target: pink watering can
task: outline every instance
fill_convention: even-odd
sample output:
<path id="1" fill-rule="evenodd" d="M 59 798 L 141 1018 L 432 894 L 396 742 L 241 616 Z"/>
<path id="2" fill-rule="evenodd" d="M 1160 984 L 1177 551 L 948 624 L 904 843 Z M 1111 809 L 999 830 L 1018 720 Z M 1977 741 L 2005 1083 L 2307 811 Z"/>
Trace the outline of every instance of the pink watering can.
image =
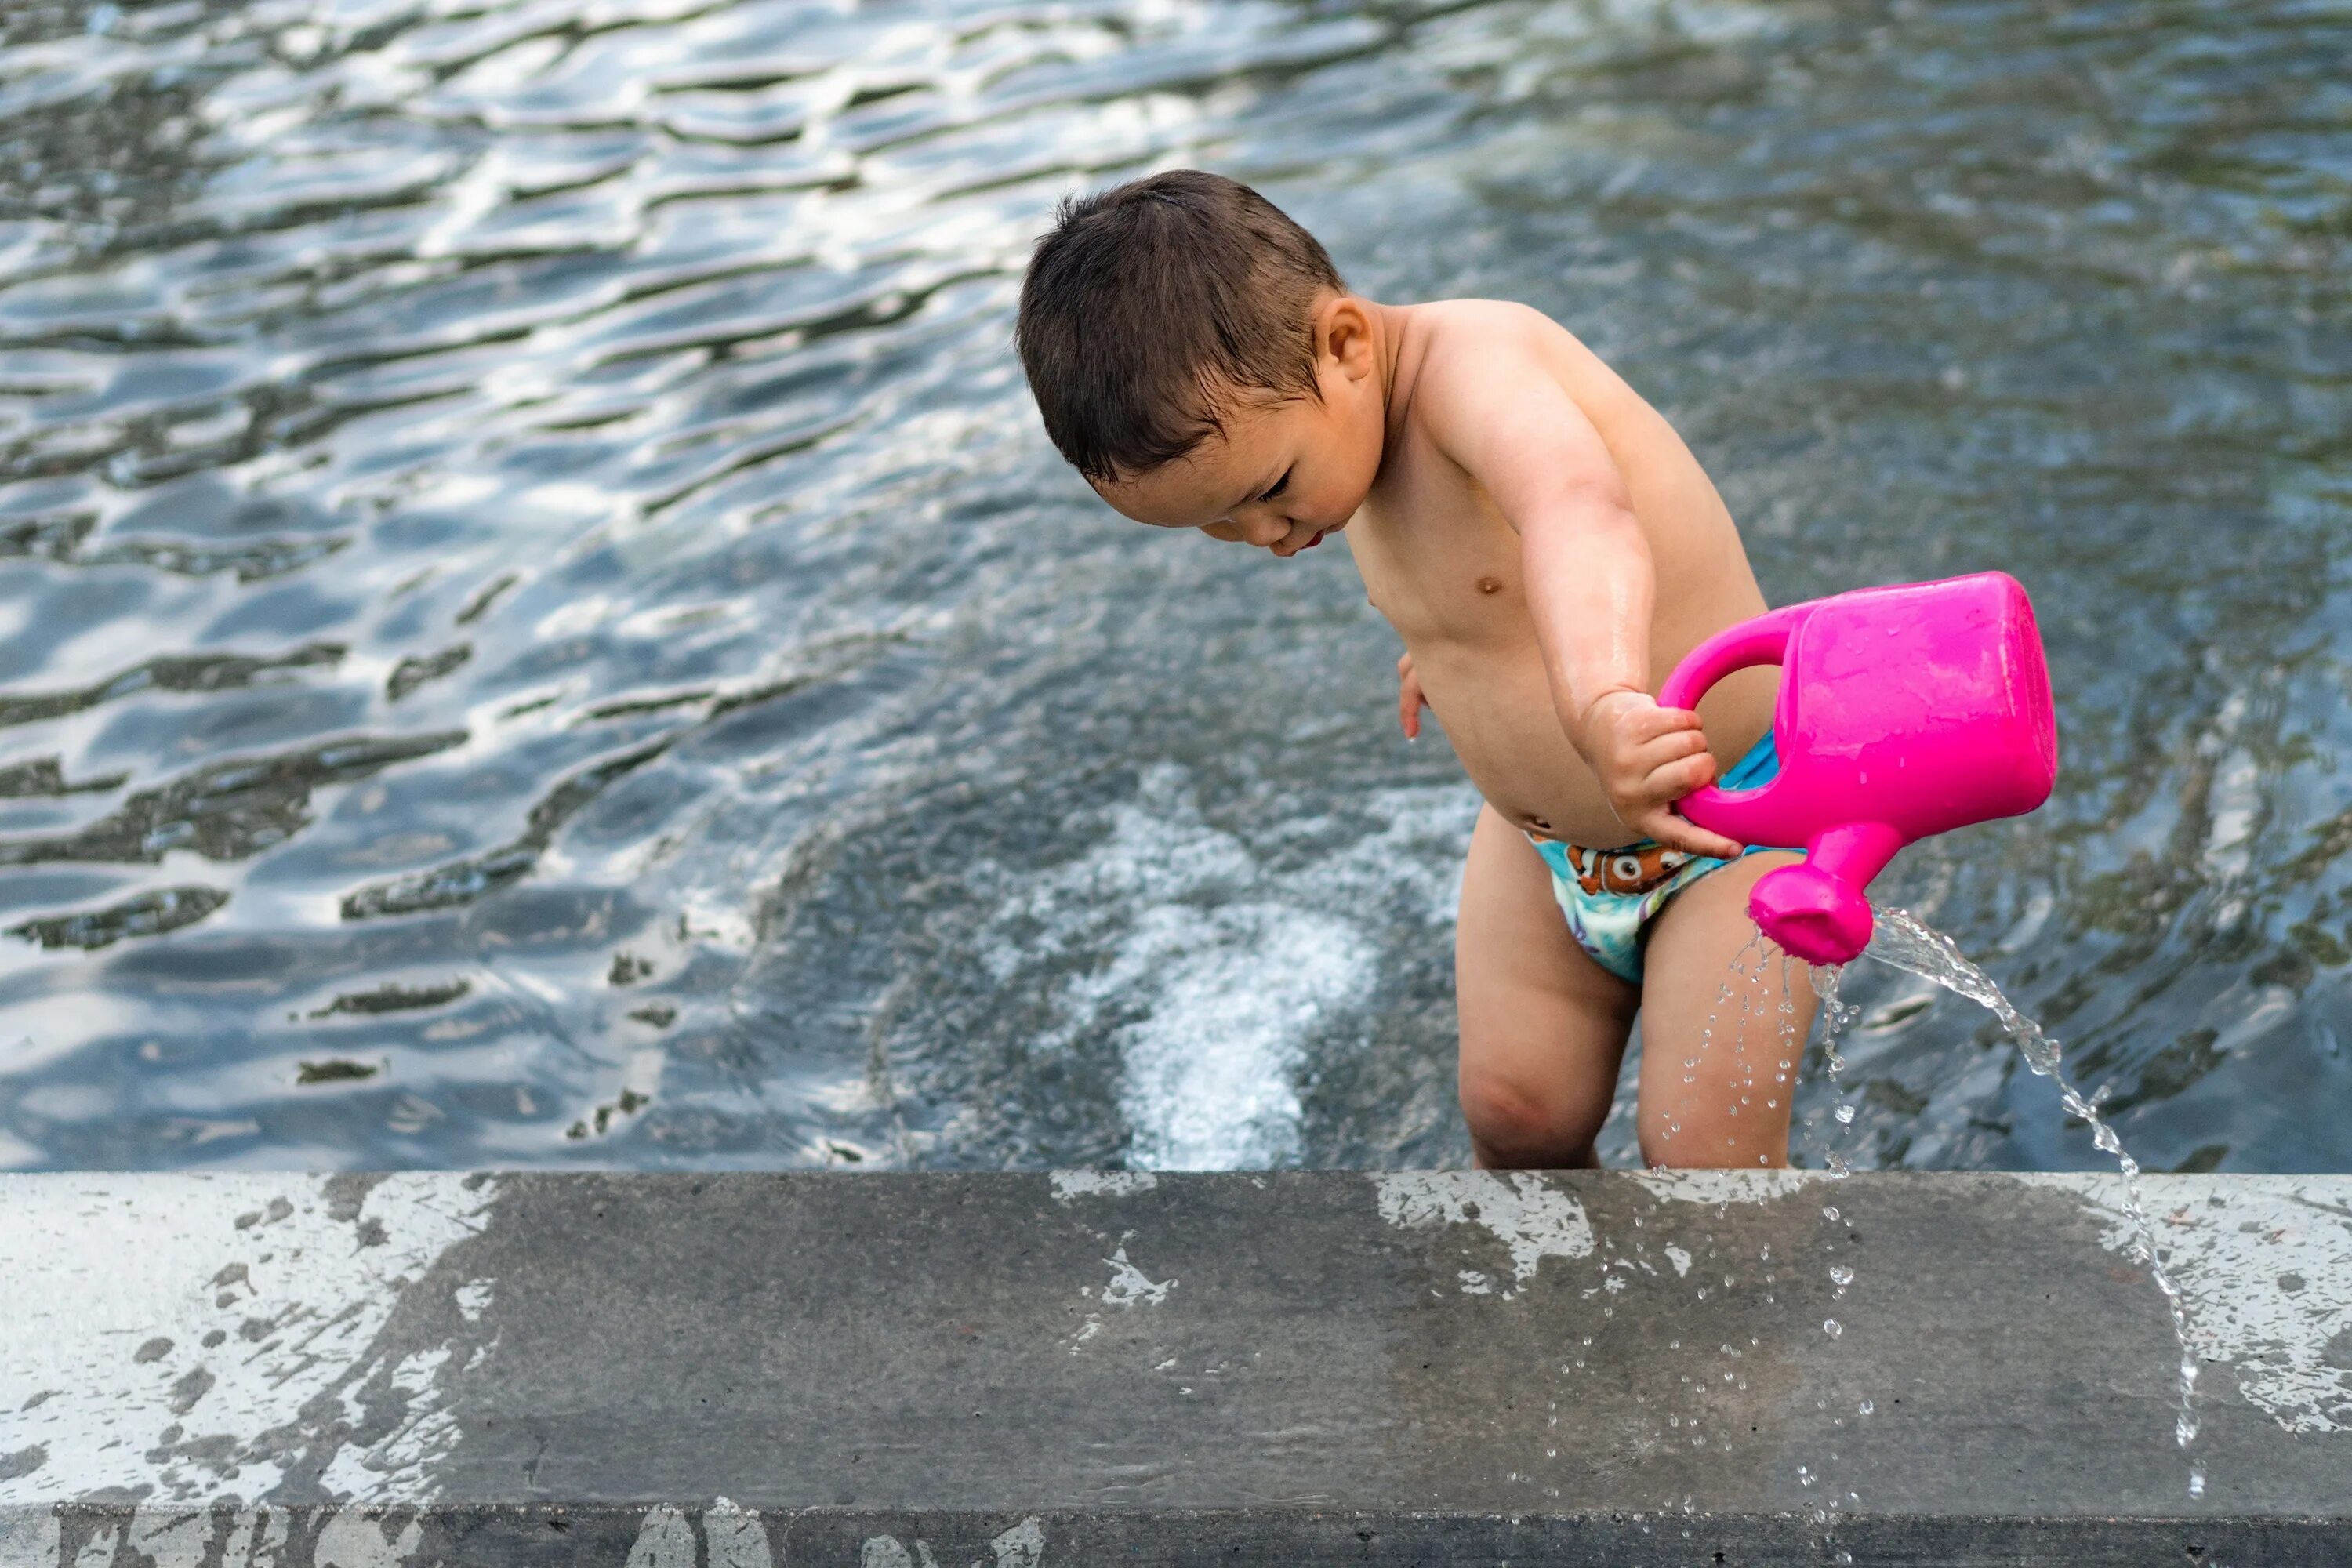
<path id="1" fill-rule="evenodd" d="M 1691 708 L 1710 686 L 1736 669 L 1770 663 L 1785 667 L 1772 731 L 1781 766 L 1777 777 L 1750 790 L 1700 789 L 1677 805 L 1691 822 L 1748 845 L 1804 846 L 1808 860 L 1767 873 L 1752 889 L 1749 910 L 1763 934 L 1805 961 L 1843 964 L 1869 942 L 1874 919 L 1863 889 L 1907 842 L 1966 825 L 2030 812 L 2046 800 L 2056 776 L 2056 733 L 2046 663 L 2030 603 L 2021 585 L 2005 574 L 1988 573 L 1935 582 L 1865 589 L 1784 607 L 1725 630 L 1696 647 L 1674 671 L 1658 697 L 1662 707 Z"/>

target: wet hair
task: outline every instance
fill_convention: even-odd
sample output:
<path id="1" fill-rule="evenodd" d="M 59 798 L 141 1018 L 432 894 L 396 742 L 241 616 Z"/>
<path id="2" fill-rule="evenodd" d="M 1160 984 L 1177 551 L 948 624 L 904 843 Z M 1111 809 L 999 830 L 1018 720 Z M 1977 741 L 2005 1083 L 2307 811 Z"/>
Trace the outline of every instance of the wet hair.
<path id="1" fill-rule="evenodd" d="M 1017 333 L 1020 355 L 1047 433 L 1060 453 L 1087 479 L 1098 482 L 1140 474 L 1189 453 L 1223 427 L 1219 415 L 1250 394 L 1316 397 L 1312 311 L 1319 293 L 1346 287 L 1321 244 L 1249 186 L 1205 172 L 1180 169 L 1062 202 L 1053 228 L 1039 240 L 1022 290 Z"/>

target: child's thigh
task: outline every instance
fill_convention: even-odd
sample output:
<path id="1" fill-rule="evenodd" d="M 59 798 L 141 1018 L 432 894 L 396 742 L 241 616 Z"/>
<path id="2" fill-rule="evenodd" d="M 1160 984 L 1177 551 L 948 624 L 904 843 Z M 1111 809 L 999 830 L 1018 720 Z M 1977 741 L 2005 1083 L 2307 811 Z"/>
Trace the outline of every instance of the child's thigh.
<path id="1" fill-rule="evenodd" d="M 1799 1065 L 1816 1005 L 1806 964 L 1761 945 L 1746 905 L 1758 878 L 1799 858 L 1790 853 L 1759 853 L 1714 872 L 1682 891 L 1660 912 L 1648 938 L 1642 1015 L 1643 1037 L 1639 1125 L 1645 1160 L 1679 1166 L 1778 1166 L 1786 1163 L 1789 1124 Z"/>
<path id="2" fill-rule="evenodd" d="M 1600 967 L 1574 941 L 1553 894 L 1549 869 L 1532 845 L 1489 807 L 1480 813 L 1465 865 L 1455 945 L 1463 1098 L 1475 1127 L 1480 1101 L 1500 1109 L 1518 1100 L 1529 1113 L 1580 1122 L 1606 1116 L 1639 994 L 1636 988 Z"/>

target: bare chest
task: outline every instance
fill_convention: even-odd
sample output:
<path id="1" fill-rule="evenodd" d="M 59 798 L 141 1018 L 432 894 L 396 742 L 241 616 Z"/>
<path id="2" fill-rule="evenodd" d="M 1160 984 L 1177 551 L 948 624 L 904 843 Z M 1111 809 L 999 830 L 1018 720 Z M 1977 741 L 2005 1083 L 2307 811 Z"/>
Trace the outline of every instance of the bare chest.
<path id="1" fill-rule="evenodd" d="M 1348 539 L 1370 600 L 1411 646 L 1433 641 L 1482 643 L 1499 638 L 1519 639 L 1532 635 L 1522 586 L 1518 539 L 1484 490 L 1456 466 L 1439 458 L 1385 479 L 1348 531 Z"/>

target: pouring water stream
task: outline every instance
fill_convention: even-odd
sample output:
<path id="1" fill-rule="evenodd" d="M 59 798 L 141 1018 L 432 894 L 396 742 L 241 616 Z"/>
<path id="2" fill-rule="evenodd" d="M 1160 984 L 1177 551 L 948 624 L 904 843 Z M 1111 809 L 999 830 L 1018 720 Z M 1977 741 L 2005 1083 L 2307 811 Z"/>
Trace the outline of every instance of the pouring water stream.
<path id="1" fill-rule="evenodd" d="M 2018 1010 L 1983 970 L 1961 955 L 1953 941 L 1901 909 L 1880 906 L 1864 955 L 1928 980 L 1990 1009 L 2015 1040 L 2033 1074 L 2053 1080 L 2063 1110 L 2090 1125 L 2095 1147 L 2116 1158 L 2124 1181 L 2123 1211 L 2133 1236 L 2135 1259 L 2145 1265 L 2164 1300 L 2179 1350 L 2175 1436 L 2185 1451 L 2200 1430 L 2194 1398 L 2198 1368 L 2181 1292 L 2162 1260 L 2146 1209 L 2138 1163 L 2123 1149 L 2119 1137 L 2098 1111 L 2099 1096 L 2084 1097 L 2063 1071 L 2060 1044 Z M 1825 1005 L 1827 1045 L 1833 1078 L 1840 1060 L 1833 1037 L 1847 1011 L 1838 998 L 1840 968 L 1816 965 L 1813 982 Z M 2201 1465 L 2192 1465 L 2189 1485 L 2191 1498 L 2202 1496 L 2206 1478 Z M 1833 1170 L 1843 1175 L 1843 1161 L 1833 1159 Z"/>

